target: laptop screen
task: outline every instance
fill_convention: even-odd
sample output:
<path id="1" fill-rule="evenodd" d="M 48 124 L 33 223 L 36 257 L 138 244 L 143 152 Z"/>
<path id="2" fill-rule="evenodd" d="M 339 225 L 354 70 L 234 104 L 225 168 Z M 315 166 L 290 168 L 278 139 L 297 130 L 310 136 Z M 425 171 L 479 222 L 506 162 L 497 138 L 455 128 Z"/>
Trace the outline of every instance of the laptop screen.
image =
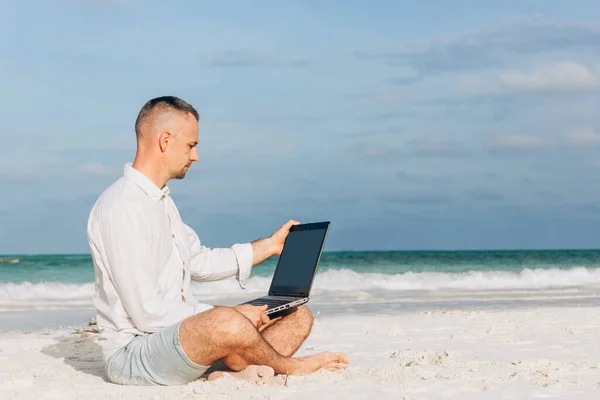
<path id="1" fill-rule="evenodd" d="M 322 223 L 313 223 L 293 226 L 288 235 L 278 262 L 269 293 L 269 295 L 307 296 L 311 288 L 314 276 L 321 254 L 329 225 L 329 221 Z"/>

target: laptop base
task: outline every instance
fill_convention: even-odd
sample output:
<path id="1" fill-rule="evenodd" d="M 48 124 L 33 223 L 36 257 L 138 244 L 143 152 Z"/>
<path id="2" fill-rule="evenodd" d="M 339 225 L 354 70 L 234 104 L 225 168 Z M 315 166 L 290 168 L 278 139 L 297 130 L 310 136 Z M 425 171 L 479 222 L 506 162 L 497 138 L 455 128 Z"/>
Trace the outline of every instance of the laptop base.
<path id="1" fill-rule="evenodd" d="M 272 314 L 293 308 L 299 306 L 308 302 L 309 298 L 305 297 L 300 298 L 298 297 L 274 296 L 264 296 L 241 304 L 249 304 L 257 306 L 268 305 L 268 309 L 264 312 L 268 315 Z"/>

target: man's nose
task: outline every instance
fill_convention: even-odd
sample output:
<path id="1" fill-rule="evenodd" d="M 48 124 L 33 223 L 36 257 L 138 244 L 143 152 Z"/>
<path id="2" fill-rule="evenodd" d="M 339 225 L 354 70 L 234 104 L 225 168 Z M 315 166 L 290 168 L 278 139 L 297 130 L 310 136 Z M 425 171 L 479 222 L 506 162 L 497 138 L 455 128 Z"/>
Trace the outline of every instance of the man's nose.
<path id="1" fill-rule="evenodd" d="M 194 147 L 191 153 L 191 157 L 190 158 L 192 162 L 197 162 L 198 160 L 198 154 L 197 149 L 198 148 Z"/>

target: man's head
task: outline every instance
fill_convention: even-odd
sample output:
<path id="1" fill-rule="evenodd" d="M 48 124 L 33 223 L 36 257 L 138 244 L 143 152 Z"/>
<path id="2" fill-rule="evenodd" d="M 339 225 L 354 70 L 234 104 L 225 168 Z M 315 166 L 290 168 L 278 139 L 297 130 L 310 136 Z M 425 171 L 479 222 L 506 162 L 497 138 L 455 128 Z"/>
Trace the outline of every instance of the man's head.
<path id="1" fill-rule="evenodd" d="M 149 100 L 142 108 L 136 120 L 135 127 L 138 146 L 138 155 L 144 158 L 146 162 L 153 163 L 153 168 L 160 170 L 167 180 L 172 179 L 183 179 L 192 162 L 198 161 L 197 146 L 198 140 L 198 123 L 199 117 L 197 111 L 188 103 L 174 96 L 164 96 Z"/>

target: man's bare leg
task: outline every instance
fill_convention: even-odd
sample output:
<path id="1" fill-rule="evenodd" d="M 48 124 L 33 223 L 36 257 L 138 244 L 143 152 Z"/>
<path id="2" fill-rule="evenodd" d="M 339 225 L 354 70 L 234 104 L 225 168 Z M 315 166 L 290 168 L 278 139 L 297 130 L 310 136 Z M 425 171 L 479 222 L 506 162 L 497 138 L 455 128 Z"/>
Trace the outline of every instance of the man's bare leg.
<path id="1" fill-rule="evenodd" d="M 314 372 L 322 368 L 333 370 L 347 368 L 348 358 L 343 354 L 325 352 L 298 358 L 287 357 L 279 353 L 266 341 L 252 324 L 244 315 L 229 307 L 215 307 L 214 309 L 195 315 L 183 321 L 180 328 L 180 339 L 183 350 L 191 360 L 200 365 L 211 365 L 220 359 L 227 367 L 234 371 L 241 371 L 250 366 L 254 365 L 271 367 L 276 374 L 301 374 Z"/>
<path id="2" fill-rule="evenodd" d="M 259 331 L 264 339 L 280 354 L 287 357 L 291 357 L 300 347 L 309 335 L 313 325 L 314 319 L 312 314 L 308 308 L 304 306 L 300 306 L 291 310 L 283 315 L 275 318 L 268 324 L 260 328 Z M 263 381 L 271 377 L 268 370 L 262 370 L 261 367 L 253 366 L 244 374 L 236 375 L 240 378 L 257 382 Z M 218 362 L 207 375 L 207 380 L 214 380 L 224 376 L 225 372 L 232 374 L 230 370 L 221 362 Z"/>
<path id="3" fill-rule="evenodd" d="M 262 336 L 279 353 L 284 356 L 291 357 L 300 347 L 308 337 L 312 328 L 314 320 L 313 315 L 305 305 L 293 309 L 279 320 L 275 321 L 264 329 L 260 331 Z"/>

